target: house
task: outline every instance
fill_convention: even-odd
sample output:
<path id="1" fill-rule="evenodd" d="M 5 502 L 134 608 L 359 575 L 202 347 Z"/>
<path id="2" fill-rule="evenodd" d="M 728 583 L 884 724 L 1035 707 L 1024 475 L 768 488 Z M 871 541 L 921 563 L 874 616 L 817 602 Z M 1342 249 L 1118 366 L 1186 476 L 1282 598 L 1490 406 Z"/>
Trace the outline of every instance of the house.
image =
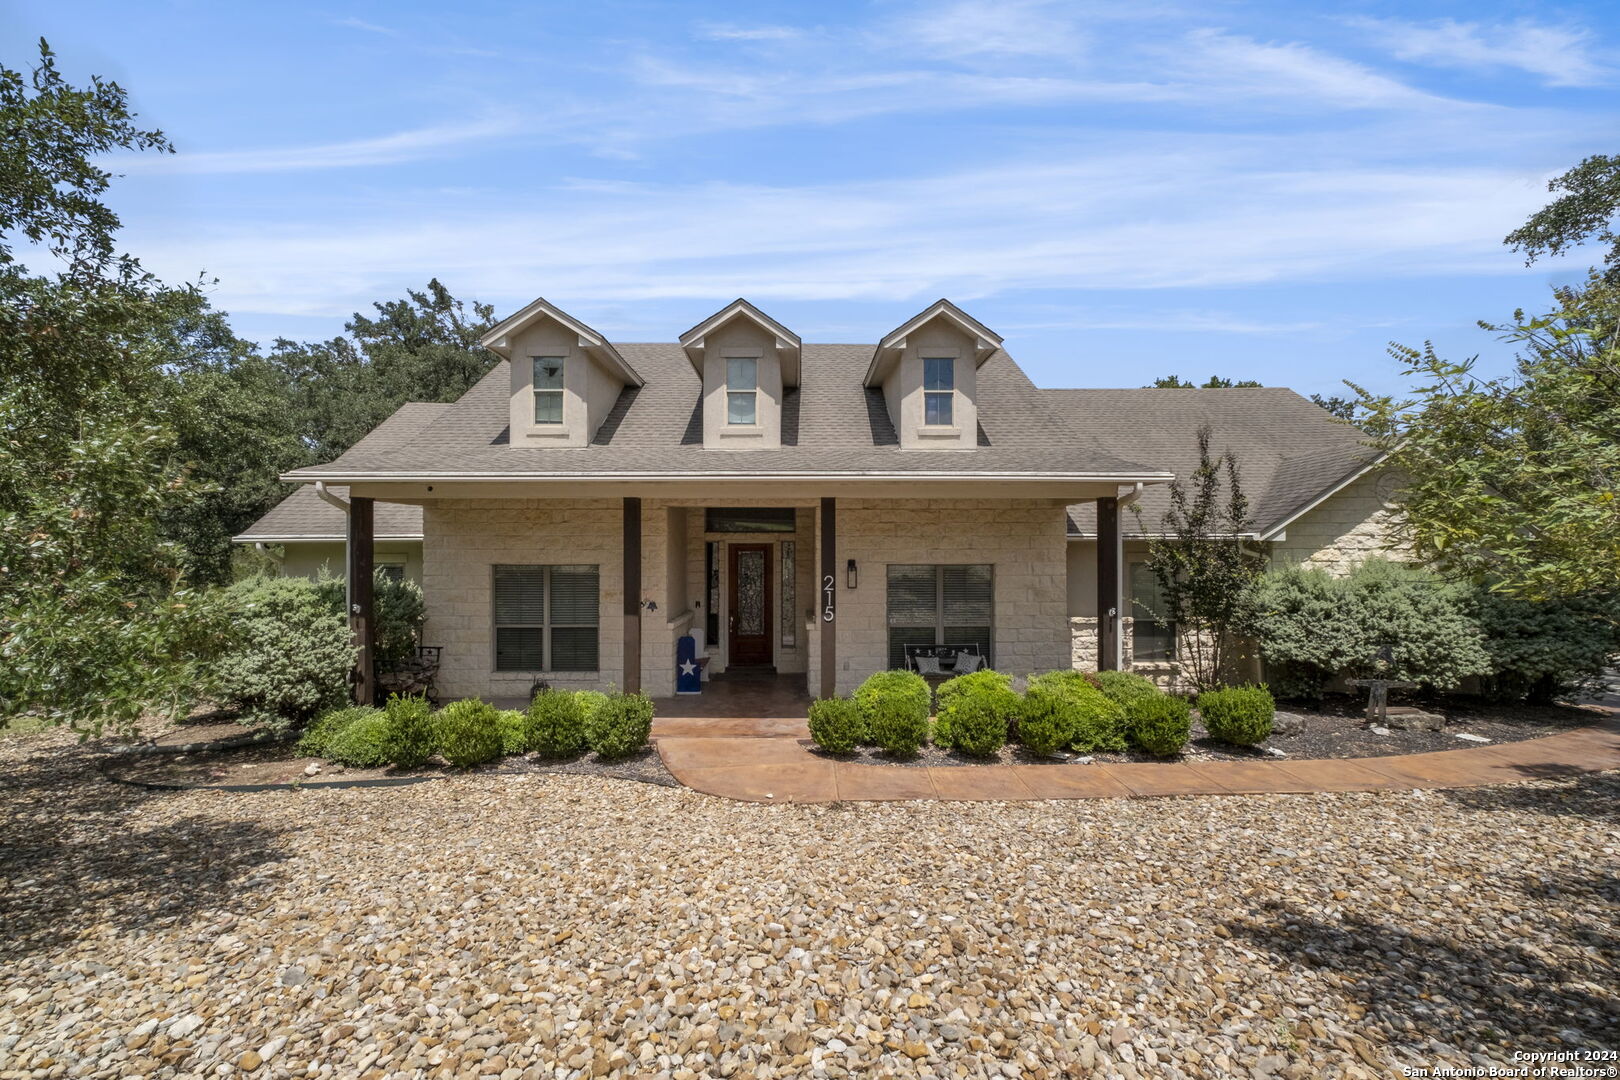
<path id="1" fill-rule="evenodd" d="M 407 406 L 335 461 L 284 477 L 322 490 L 281 506 L 242 538 L 332 544 L 333 514 L 346 514 L 351 573 L 369 582 L 368 563 L 397 541 L 398 515 L 419 509 L 427 642 L 443 647 L 440 690 L 451 696 L 523 697 L 537 677 L 561 687 L 617 686 L 666 696 L 674 691 L 678 640 L 692 634 L 713 673 L 768 669 L 818 695 L 847 694 L 869 674 L 939 645 L 980 653 L 996 668 L 1021 673 L 1070 666 L 1174 671 L 1174 630 L 1154 622 L 1140 555 L 1164 503 L 1164 485 L 1196 459 L 1195 428 L 1210 422 L 1218 447 L 1237 451 L 1258 524 L 1245 542 L 1269 559 L 1342 567 L 1383 545 L 1388 509 L 1358 432 L 1288 390 L 1045 390 L 1035 387 L 994 332 L 948 300 L 939 300 L 870 344 L 811 344 L 744 299 L 725 306 L 668 344 L 618 344 L 541 298 L 499 323 L 482 341 L 501 361 L 456 403 Z M 357 631 L 366 640 L 369 587 L 356 587 Z"/>

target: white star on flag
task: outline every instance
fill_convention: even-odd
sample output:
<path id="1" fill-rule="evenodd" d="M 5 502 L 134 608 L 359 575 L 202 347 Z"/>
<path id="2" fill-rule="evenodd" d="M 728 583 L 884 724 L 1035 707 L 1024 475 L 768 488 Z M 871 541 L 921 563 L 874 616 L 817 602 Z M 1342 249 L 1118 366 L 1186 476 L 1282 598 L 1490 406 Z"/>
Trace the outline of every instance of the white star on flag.
<path id="1" fill-rule="evenodd" d="M 697 669 L 695 663 L 689 660 L 682 663 L 680 667 L 681 674 L 686 675 L 692 675 Z"/>

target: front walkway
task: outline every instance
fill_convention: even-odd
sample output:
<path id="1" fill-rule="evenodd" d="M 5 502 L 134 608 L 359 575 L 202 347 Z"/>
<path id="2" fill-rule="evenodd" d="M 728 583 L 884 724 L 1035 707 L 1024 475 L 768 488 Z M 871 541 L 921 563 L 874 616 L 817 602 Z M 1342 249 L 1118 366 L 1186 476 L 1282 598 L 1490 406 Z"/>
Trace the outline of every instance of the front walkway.
<path id="1" fill-rule="evenodd" d="M 685 786 L 708 794 L 752 802 L 806 802 L 931 800 L 1029 800 L 1216 794 L 1337 792 L 1472 787 L 1620 768 L 1620 716 L 1593 725 L 1534 740 L 1414 755 L 1335 760 L 1283 760 L 1065 765 L 904 766 L 839 762 L 813 752 L 802 721 L 733 721 L 659 720 L 653 734 L 666 768 Z"/>

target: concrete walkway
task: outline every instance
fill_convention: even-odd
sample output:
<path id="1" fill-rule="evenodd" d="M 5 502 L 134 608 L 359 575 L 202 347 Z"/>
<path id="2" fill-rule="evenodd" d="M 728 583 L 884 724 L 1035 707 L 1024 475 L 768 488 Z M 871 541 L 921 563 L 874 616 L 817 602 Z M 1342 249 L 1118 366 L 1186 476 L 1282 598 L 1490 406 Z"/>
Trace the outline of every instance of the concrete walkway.
<path id="1" fill-rule="evenodd" d="M 839 762 L 813 752 L 803 721 L 737 721 L 718 731 L 714 721 L 659 719 L 653 735 L 665 766 L 683 785 L 701 792 L 743 801 L 827 803 L 837 801 L 966 800 L 1028 800 L 1218 794 L 1331 792 L 1457 788 L 1563 776 L 1620 768 L 1620 717 L 1612 716 L 1593 725 L 1533 740 L 1411 755 L 1352 759 L 1099 764 L 915 766 Z"/>

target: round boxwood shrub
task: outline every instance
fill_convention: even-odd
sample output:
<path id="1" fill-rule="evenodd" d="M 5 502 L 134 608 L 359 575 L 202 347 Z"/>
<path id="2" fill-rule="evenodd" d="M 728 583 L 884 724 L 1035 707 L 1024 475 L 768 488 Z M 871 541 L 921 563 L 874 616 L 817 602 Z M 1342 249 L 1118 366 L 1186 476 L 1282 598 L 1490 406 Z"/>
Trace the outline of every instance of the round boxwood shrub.
<path id="1" fill-rule="evenodd" d="M 297 753 L 306 756 L 327 756 L 330 741 L 357 719 L 380 712 L 371 706 L 349 706 L 329 710 L 318 716 L 305 730 L 297 742 Z"/>
<path id="2" fill-rule="evenodd" d="M 867 739 L 891 754 L 906 755 L 915 753 L 927 740 L 931 696 L 926 682 L 917 673 L 906 671 L 883 671 L 869 676 L 855 691 L 854 698 L 860 711 Z"/>
<path id="3" fill-rule="evenodd" d="M 1155 691 L 1155 696 L 1135 698 L 1127 708 L 1127 723 L 1128 737 L 1131 744 L 1148 753 L 1158 756 L 1171 756 L 1182 752 L 1190 736 L 1190 704 L 1184 699 Z"/>
<path id="4" fill-rule="evenodd" d="M 854 750 L 866 737 L 859 707 L 852 699 L 831 698 L 813 701 L 809 709 L 808 719 L 811 736 L 818 747 L 833 753 L 847 753 Z"/>
<path id="5" fill-rule="evenodd" d="M 1062 697 L 1049 693 L 1027 693 L 1020 705 L 1017 724 L 1018 740 L 1032 753 L 1044 757 L 1054 755 L 1073 741 L 1076 728 L 1073 709 Z"/>
<path id="6" fill-rule="evenodd" d="M 340 707 L 347 693 L 347 678 L 356 655 L 347 621 L 331 609 L 317 583 L 301 578 L 253 578 L 237 583 L 224 591 L 223 603 L 230 621 L 230 631 L 220 655 L 212 661 L 208 675 L 221 701 L 236 707 L 242 724 L 266 724 L 281 731 L 296 728 L 327 708 Z"/>
<path id="7" fill-rule="evenodd" d="M 520 710 L 498 710 L 497 719 L 501 735 L 503 756 L 511 756 L 523 753 L 528 749 L 526 730 L 527 714 Z"/>
<path id="8" fill-rule="evenodd" d="M 424 697 L 391 695 L 384 711 L 387 730 L 389 760 L 402 768 L 416 768 L 423 764 L 437 749 L 437 739 L 430 706 Z"/>
<path id="9" fill-rule="evenodd" d="M 940 685 L 936 692 L 936 720 L 933 740 L 940 745 L 954 747 L 968 753 L 983 756 L 993 754 L 1006 740 L 1009 724 L 1016 718 L 1020 697 L 1011 687 L 1011 678 L 1003 673 L 986 669 L 952 678 Z M 964 723 L 974 728 L 971 733 L 959 735 Z"/>
<path id="10" fill-rule="evenodd" d="M 439 751 L 446 760 L 457 767 L 468 768 L 493 760 L 501 755 L 503 746 L 498 710 L 479 699 L 473 698 L 451 703 L 435 716 L 435 725 Z"/>
<path id="11" fill-rule="evenodd" d="M 1124 709 L 1097 687 L 1094 679 L 1078 671 L 1060 670 L 1036 676 L 1030 680 L 1026 698 L 1050 696 L 1063 702 L 1067 708 L 1072 726 L 1071 748 L 1082 753 L 1101 751 L 1122 751 L 1127 748 Z"/>
<path id="12" fill-rule="evenodd" d="M 1101 671 L 1096 674 L 1096 678 L 1103 693 L 1126 709 L 1128 714 L 1132 702 L 1144 699 L 1155 699 L 1162 696 L 1162 692 L 1151 680 L 1139 674 L 1125 671 Z"/>
<path id="13" fill-rule="evenodd" d="M 525 728 L 525 747 L 549 758 L 564 758 L 584 749 L 586 739 L 585 712 L 580 699 L 575 693 L 563 690 L 547 689 L 535 695 L 528 710 Z"/>
<path id="14" fill-rule="evenodd" d="M 1199 696 L 1197 704 L 1204 726 L 1212 737 L 1230 744 L 1246 746 L 1258 745 L 1271 734 L 1275 710 L 1275 703 L 1267 687 L 1262 685 L 1224 688 L 1205 692 Z"/>
<path id="15" fill-rule="evenodd" d="M 358 715 L 340 729 L 327 741 L 326 755 L 330 760 L 346 765 L 360 767 L 377 767 L 389 764 L 391 760 L 390 735 L 388 719 L 383 710 L 369 709 Z"/>
<path id="16" fill-rule="evenodd" d="M 947 725 L 949 745 L 966 754 L 977 757 L 994 757 L 1007 742 L 1010 714 L 982 696 L 964 696 L 950 706 L 948 722 L 943 714 L 940 721 Z"/>
<path id="17" fill-rule="evenodd" d="M 609 700 L 610 695 L 601 691 L 591 690 L 579 690 L 572 693 L 580 706 L 583 730 L 588 731 L 596 711 Z"/>
<path id="18" fill-rule="evenodd" d="M 653 701 L 643 693 L 612 695 L 593 712 L 587 732 L 589 746 L 601 757 L 610 759 L 628 756 L 645 746 L 649 739 L 654 713 Z"/>

